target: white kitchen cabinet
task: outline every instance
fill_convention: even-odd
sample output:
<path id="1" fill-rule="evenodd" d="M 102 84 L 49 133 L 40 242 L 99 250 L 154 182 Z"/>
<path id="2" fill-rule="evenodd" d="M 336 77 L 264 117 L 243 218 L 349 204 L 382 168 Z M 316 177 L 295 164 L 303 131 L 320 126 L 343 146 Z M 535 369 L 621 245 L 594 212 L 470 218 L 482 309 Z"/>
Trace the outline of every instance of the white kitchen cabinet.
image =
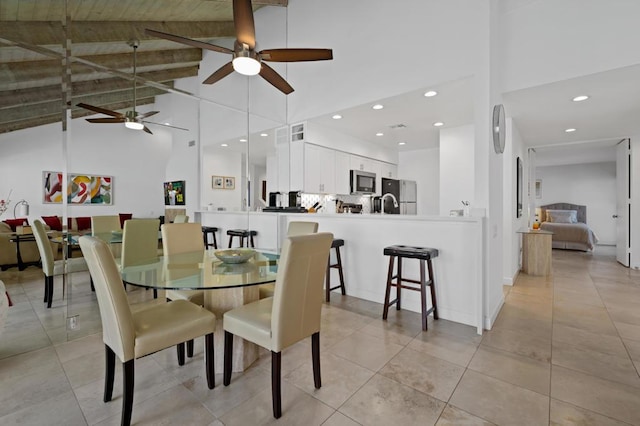
<path id="1" fill-rule="evenodd" d="M 351 169 L 355 170 L 364 171 L 375 173 L 376 168 L 378 168 L 374 164 L 378 162 L 375 160 L 357 155 L 351 154 L 350 157 L 350 161 Z"/>
<path id="2" fill-rule="evenodd" d="M 340 151 L 335 151 L 335 194 L 346 195 L 350 194 L 351 189 L 350 186 L 350 172 L 351 168 L 350 159 L 350 154 L 345 153 Z"/>
<path id="3" fill-rule="evenodd" d="M 381 178 L 388 178 L 397 179 L 398 175 L 397 174 L 397 165 L 389 163 L 383 162 L 381 162 Z"/>
<path id="4" fill-rule="evenodd" d="M 310 193 L 335 193 L 335 170 L 335 151 L 331 149 L 326 148 L 310 144 L 305 144 L 304 151 L 304 191 Z"/>

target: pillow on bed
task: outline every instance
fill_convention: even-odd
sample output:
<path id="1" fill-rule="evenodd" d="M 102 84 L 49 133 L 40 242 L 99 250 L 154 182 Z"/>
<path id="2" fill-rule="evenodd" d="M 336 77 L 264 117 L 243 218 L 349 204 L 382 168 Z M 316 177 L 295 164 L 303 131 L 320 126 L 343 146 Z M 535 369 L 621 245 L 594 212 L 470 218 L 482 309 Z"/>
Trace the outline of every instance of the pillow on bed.
<path id="1" fill-rule="evenodd" d="M 557 223 L 577 223 L 577 210 L 546 210 L 547 218 L 546 218 L 548 222 Z"/>

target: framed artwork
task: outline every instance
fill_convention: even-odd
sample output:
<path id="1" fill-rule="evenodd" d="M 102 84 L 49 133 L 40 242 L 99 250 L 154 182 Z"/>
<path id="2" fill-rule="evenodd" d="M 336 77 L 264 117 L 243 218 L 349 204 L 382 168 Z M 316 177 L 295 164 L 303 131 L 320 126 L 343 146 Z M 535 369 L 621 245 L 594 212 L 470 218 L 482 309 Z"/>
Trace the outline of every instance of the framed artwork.
<path id="1" fill-rule="evenodd" d="M 542 197 L 542 181 L 541 179 L 537 179 L 535 183 L 535 198 L 537 199 L 541 199 Z"/>
<path id="2" fill-rule="evenodd" d="M 165 182 L 163 186 L 164 188 L 164 195 L 165 205 L 185 205 L 185 181 L 173 181 L 169 182 Z"/>
<path id="3" fill-rule="evenodd" d="M 220 176 L 212 176 L 212 188 L 215 189 L 224 189 L 224 177 Z"/>
<path id="4" fill-rule="evenodd" d="M 67 193 L 67 203 L 75 205 L 113 205 L 113 177 L 107 176 L 69 173 L 67 177 L 68 178 Z M 62 172 L 43 171 L 43 203 L 61 204 L 63 195 L 62 188 Z"/>
<path id="5" fill-rule="evenodd" d="M 517 195 L 516 200 L 516 217 L 519 218 L 522 216 L 523 205 L 522 201 L 523 193 L 523 167 L 521 158 L 517 156 L 516 163 L 516 171 L 517 175 L 516 184 Z"/>
<path id="6" fill-rule="evenodd" d="M 235 189 L 235 178 L 233 177 L 224 177 L 224 189 Z"/>

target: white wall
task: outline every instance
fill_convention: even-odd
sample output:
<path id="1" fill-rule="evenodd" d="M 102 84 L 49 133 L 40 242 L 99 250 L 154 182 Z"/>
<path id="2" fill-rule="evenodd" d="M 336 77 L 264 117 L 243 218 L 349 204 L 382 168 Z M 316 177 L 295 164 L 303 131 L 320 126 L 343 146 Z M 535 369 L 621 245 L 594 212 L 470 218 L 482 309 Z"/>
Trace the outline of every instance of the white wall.
<path id="1" fill-rule="evenodd" d="M 243 167 L 243 154 L 235 152 L 220 153 L 220 150 L 215 150 L 211 148 L 205 148 L 203 151 L 202 164 L 202 174 L 207 178 L 203 180 L 202 187 L 203 205 L 213 204 L 216 209 L 222 207 L 229 211 L 237 211 L 241 210 L 242 202 L 242 193 L 241 178 L 244 174 Z M 212 176 L 226 176 L 235 177 L 235 189 L 231 190 L 227 189 L 216 189 L 212 188 Z"/>
<path id="2" fill-rule="evenodd" d="M 630 268 L 640 269 L 640 134 L 631 137 L 631 168 L 630 172 L 631 176 L 631 227 L 631 248 Z"/>
<path id="3" fill-rule="evenodd" d="M 440 136 L 439 161 L 440 165 L 439 192 L 439 207 L 440 215 L 448 216 L 451 210 L 463 208 L 462 200 L 473 202 L 475 197 L 474 192 L 475 172 L 475 130 L 473 125 L 468 125 L 453 128 L 441 129 Z"/>
<path id="4" fill-rule="evenodd" d="M 398 179 L 415 180 L 417 183 L 417 215 L 439 215 L 440 179 L 440 165 L 439 148 L 436 149 L 405 151 L 399 153 L 398 168 Z"/>
<path id="5" fill-rule="evenodd" d="M 542 199 L 536 199 L 536 206 L 559 202 L 564 202 L 587 206 L 587 223 L 593 230 L 599 238 L 599 244 L 607 244 L 616 245 L 616 221 L 612 217 L 616 212 L 616 162 L 605 162 L 603 163 L 595 163 L 559 166 L 538 167 L 536 171 L 537 179 L 542 179 Z"/>

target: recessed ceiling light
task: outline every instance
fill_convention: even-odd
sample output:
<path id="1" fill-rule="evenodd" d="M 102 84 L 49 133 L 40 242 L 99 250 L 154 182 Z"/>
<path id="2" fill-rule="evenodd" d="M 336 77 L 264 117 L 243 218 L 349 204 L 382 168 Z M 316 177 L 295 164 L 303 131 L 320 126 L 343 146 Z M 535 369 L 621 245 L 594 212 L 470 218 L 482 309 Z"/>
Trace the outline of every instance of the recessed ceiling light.
<path id="1" fill-rule="evenodd" d="M 381 104 L 376 104 L 371 107 L 375 110 L 380 110 L 384 108 L 385 107 Z"/>
<path id="2" fill-rule="evenodd" d="M 580 102 L 589 99 L 589 96 L 587 95 L 581 95 L 574 97 L 572 100 L 575 102 Z"/>
<path id="3" fill-rule="evenodd" d="M 223 147 L 227 147 L 229 145 L 225 143 L 224 143 L 220 145 Z"/>
<path id="4" fill-rule="evenodd" d="M 376 137 L 377 135 L 379 137 L 384 135 L 384 133 L 380 132 L 376 133 Z"/>
<path id="5" fill-rule="evenodd" d="M 260 136 L 262 137 L 266 137 L 269 135 L 266 133 L 261 133 Z"/>
<path id="6" fill-rule="evenodd" d="M 338 120 L 343 118 L 342 115 L 338 114 L 336 114 L 332 116 L 333 119 Z"/>
<path id="7" fill-rule="evenodd" d="M 398 145 L 402 145 L 400 146 L 405 145 L 407 144 L 404 142 L 399 142 Z"/>
<path id="8" fill-rule="evenodd" d="M 432 97 L 437 95 L 438 93 L 435 91 L 431 90 L 424 93 L 425 98 L 426 97 Z"/>
<path id="9" fill-rule="evenodd" d="M 243 138 L 239 139 L 239 141 L 245 143 L 243 142 L 247 142 L 247 139 Z"/>
<path id="10" fill-rule="evenodd" d="M 574 132 L 577 130 L 574 128 L 569 128 L 564 131 L 568 133 Z"/>
<path id="11" fill-rule="evenodd" d="M 167 122 L 163 123 L 166 125 L 170 125 L 172 123 Z"/>
<path id="12" fill-rule="evenodd" d="M 444 123 L 442 122 L 437 122 L 433 123 L 433 126 L 438 127 L 440 127 L 444 125 Z"/>

